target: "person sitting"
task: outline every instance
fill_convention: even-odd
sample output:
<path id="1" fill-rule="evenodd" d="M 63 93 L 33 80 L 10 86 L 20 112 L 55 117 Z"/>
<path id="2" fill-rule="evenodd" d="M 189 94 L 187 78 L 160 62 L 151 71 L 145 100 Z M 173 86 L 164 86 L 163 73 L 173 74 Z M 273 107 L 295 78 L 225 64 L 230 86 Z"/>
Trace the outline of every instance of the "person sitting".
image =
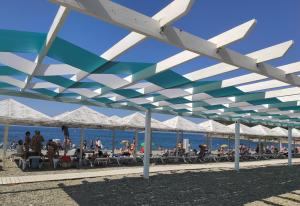
<path id="1" fill-rule="evenodd" d="M 33 155 L 41 155 L 42 141 L 43 143 L 44 139 L 42 135 L 41 136 L 40 131 L 36 130 L 35 133 L 36 134 L 32 137 L 31 146 L 33 151 Z"/>
<path id="2" fill-rule="evenodd" d="M 23 145 L 23 141 L 21 140 L 19 140 L 17 145 L 16 148 L 17 154 L 23 154 L 24 149 Z"/>
<path id="3" fill-rule="evenodd" d="M 59 154 L 58 150 L 58 146 L 52 139 L 48 141 L 47 146 L 47 157 L 49 158 L 50 166 L 54 168 L 55 168 L 55 166 L 53 160 L 58 158 Z"/>
<path id="4" fill-rule="evenodd" d="M 30 148 L 31 142 L 30 132 L 28 130 L 25 134 L 25 139 L 24 137 L 25 141 L 24 139 L 24 145 L 25 153 L 28 153 Z"/>
<path id="5" fill-rule="evenodd" d="M 204 158 L 206 150 L 206 147 L 204 145 L 200 144 L 199 147 L 199 154 L 198 155 L 201 160 Z"/>

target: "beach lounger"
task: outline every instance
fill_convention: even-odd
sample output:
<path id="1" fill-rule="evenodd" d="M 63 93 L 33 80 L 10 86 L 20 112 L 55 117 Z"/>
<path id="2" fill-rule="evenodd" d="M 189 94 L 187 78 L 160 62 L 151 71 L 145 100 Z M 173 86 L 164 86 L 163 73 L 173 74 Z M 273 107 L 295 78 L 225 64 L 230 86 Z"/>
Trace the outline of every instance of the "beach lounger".
<path id="1" fill-rule="evenodd" d="M 109 158 L 97 158 L 95 159 L 93 164 L 96 165 L 103 165 L 107 166 L 109 161 Z"/>

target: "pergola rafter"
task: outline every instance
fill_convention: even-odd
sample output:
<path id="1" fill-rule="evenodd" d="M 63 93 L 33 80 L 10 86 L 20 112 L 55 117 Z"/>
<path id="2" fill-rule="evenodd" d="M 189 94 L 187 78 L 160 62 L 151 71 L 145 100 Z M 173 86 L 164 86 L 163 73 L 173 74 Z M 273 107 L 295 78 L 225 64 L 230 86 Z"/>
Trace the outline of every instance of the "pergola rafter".
<path id="1" fill-rule="evenodd" d="M 256 23 L 255 19 L 246 22 L 207 40 L 172 26 L 175 21 L 188 13 L 193 3 L 193 0 L 176 0 L 172 2 L 156 14 L 150 17 L 108 0 L 51 0 L 61 5 L 48 33 L 40 33 L 6 30 L 0 30 L 0 64 L 0 90 L 1 94 L 103 107 L 157 112 L 167 114 L 198 117 L 229 121 L 235 120 L 272 125 L 292 125 L 296 127 L 300 126 L 300 119 L 297 115 L 299 110 L 300 95 L 299 82 L 300 63 L 296 62 L 276 67 L 269 65 L 268 61 L 283 57 L 293 44 L 291 40 L 244 55 L 226 47 L 243 39 L 248 35 Z M 99 56 L 61 38 L 57 35 L 70 10 L 75 10 L 130 30 L 129 34 Z M 116 61 L 117 58 L 147 38 L 153 38 L 184 50 L 156 63 Z M 199 69 L 195 68 L 192 72 L 181 75 L 172 69 L 187 62 L 205 56 L 220 61 L 220 63 Z M 244 68 L 249 73 L 238 76 L 212 81 L 215 77 Z M 14 53 L 28 52 L 37 54 L 37 59 L 33 62 Z M 56 64 L 42 64 L 46 56 L 62 63 Z"/>

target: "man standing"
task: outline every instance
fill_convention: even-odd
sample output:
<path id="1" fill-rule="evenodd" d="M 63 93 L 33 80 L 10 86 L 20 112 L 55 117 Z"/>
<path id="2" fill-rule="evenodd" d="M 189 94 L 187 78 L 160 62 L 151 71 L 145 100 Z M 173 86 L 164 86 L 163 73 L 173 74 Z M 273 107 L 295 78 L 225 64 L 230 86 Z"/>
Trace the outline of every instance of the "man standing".
<path id="1" fill-rule="evenodd" d="M 35 154 L 35 155 L 39 155 L 41 154 L 42 144 L 42 143 L 44 140 L 43 136 L 39 133 L 41 132 L 37 130 L 36 129 L 35 134 L 32 138 L 32 149 Z"/>

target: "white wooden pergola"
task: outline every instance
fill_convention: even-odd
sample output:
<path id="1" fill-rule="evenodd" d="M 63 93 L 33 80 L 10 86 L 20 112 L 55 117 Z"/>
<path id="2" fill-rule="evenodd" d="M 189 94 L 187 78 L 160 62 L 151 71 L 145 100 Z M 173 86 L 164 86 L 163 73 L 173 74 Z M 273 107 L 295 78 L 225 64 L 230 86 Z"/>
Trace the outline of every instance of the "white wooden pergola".
<path id="1" fill-rule="evenodd" d="M 248 35 L 256 23 L 255 19 L 246 22 L 207 40 L 172 26 L 172 23 L 188 13 L 194 0 L 175 0 L 152 17 L 143 14 L 108 0 L 50 0 L 60 6 L 47 34 L 20 31 L 0 30 L 0 63 L 6 66 L 1 66 L 0 84 L 0 94 L 95 106 L 143 111 L 146 113 L 145 131 L 145 142 L 144 177 L 149 178 L 149 142 L 151 127 L 151 112 L 197 117 L 218 120 L 235 121 L 236 141 L 236 149 L 239 144 L 239 122 L 288 127 L 289 157 L 289 165 L 291 165 L 291 152 L 292 128 L 299 127 L 300 78 L 297 74 L 300 70 L 300 62 L 295 62 L 277 67 L 270 65 L 267 61 L 282 57 L 293 44 L 291 40 L 256 51 L 244 55 L 227 47 Z M 99 56 L 71 43 L 57 36 L 71 9 L 132 31 L 109 49 Z M 179 53 L 155 63 L 131 62 L 115 61 L 118 57 L 147 38 L 152 38 L 182 49 Z M 205 68 L 197 68 L 192 72 L 181 75 L 171 69 L 175 67 L 202 56 L 208 57 L 221 62 Z M 247 70 L 251 73 L 216 81 L 206 80 L 241 68 Z M 31 61 L 13 52 L 29 52 L 37 54 L 35 61 Z M 43 64 L 44 57 L 50 57 L 62 63 L 59 64 Z M 236 170 L 239 170 L 238 157 L 238 150 L 236 150 Z M 22 75 L 26 77 L 25 81 L 19 80 L 15 75 Z"/>

